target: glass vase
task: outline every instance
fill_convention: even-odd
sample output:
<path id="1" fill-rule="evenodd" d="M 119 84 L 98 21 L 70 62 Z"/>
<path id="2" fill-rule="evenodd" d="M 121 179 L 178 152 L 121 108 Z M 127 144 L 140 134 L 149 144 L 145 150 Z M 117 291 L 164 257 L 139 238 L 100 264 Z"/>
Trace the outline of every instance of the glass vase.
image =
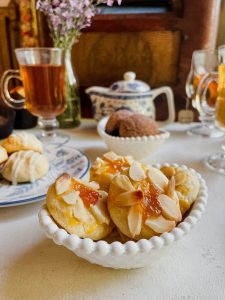
<path id="1" fill-rule="evenodd" d="M 81 116 L 80 99 L 78 91 L 78 86 L 76 76 L 73 67 L 71 59 L 71 48 L 65 50 L 65 83 L 66 89 L 65 93 L 66 97 L 67 107 L 63 114 L 58 117 L 59 125 L 60 123 L 60 128 L 71 128 L 78 127 L 80 124 L 81 120 Z"/>

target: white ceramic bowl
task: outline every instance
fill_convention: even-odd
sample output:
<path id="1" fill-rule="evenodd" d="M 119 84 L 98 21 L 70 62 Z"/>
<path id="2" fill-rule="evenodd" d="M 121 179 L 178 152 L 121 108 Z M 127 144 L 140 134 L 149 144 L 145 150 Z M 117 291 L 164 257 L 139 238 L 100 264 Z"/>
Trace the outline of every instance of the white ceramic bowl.
<path id="1" fill-rule="evenodd" d="M 170 133 L 160 129 L 161 133 L 157 135 L 150 136 L 136 137 L 117 137 L 109 135 L 105 131 L 106 124 L 109 118 L 110 117 L 105 117 L 98 123 L 97 128 L 99 134 L 104 141 L 108 148 L 113 151 L 119 155 L 129 155 L 133 156 L 136 160 L 143 160 L 147 159 L 154 153 L 159 149 L 160 145 L 164 143 L 164 141 L 170 137 Z"/>
<path id="2" fill-rule="evenodd" d="M 159 236 L 155 236 L 149 239 L 142 239 L 136 242 L 134 241 L 129 241 L 123 244 L 120 242 L 116 241 L 110 244 L 103 240 L 96 242 L 88 238 L 83 239 L 74 234 L 69 234 L 63 229 L 58 226 L 50 216 L 48 211 L 44 205 L 39 212 L 39 222 L 46 235 L 53 240 L 56 244 L 64 246 L 78 256 L 87 260 L 88 261 L 105 267 L 127 269 L 138 268 L 153 264 L 161 257 L 163 253 L 169 253 L 169 248 L 176 243 L 173 243 L 189 232 L 197 223 L 206 207 L 208 194 L 206 185 L 201 175 L 192 169 L 192 171 L 196 173 L 200 181 L 200 190 L 197 198 L 189 212 L 188 216 L 181 222 L 170 232 L 165 233 Z M 158 163 L 155 167 L 169 166 L 169 164 L 158 165 Z M 171 164 L 171 166 L 177 167 L 177 164 Z M 182 168 L 187 169 L 187 167 L 182 165 Z"/>

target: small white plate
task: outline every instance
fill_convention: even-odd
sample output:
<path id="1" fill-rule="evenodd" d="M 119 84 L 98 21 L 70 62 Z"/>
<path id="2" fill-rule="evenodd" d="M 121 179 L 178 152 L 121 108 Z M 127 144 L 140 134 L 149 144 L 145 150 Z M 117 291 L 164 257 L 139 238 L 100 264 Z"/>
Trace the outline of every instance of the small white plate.
<path id="1" fill-rule="evenodd" d="M 87 156 L 83 153 L 75 149 L 72 140 L 68 143 L 60 146 L 55 145 L 51 145 L 45 153 L 48 158 L 50 164 L 50 168 L 47 175 L 33 183 L 28 183 L 15 185 L 11 185 L 10 183 L 5 180 L 0 180 L 0 207 L 15 206 L 40 201 L 45 199 L 46 194 L 47 190 L 51 183 L 55 181 L 58 176 L 65 172 L 69 173 L 72 176 L 78 178 L 82 178 L 86 175 L 88 171 L 90 166 L 90 162 Z"/>

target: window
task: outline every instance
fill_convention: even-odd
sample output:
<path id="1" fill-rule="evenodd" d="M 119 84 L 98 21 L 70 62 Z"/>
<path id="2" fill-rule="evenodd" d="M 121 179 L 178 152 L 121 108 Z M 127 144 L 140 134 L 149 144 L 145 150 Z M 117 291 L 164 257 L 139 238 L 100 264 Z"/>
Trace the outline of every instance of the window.
<path id="1" fill-rule="evenodd" d="M 164 0 L 123 0 L 121 6 L 116 5 L 116 4 L 112 7 L 108 7 L 104 5 L 101 6 L 101 10 L 100 13 L 103 14 L 118 14 L 131 13 L 131 14 L 138 13 L 136 14 L 143 13 L 163 13 L 171 10 L 172 5 L 172 1 Z"/>

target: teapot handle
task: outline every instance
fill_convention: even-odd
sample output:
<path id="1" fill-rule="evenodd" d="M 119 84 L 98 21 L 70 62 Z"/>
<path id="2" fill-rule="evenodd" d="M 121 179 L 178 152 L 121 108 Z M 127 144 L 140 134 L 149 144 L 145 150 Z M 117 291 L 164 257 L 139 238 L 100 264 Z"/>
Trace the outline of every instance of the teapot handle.
<path id="1" fill-rule="evenodd" d="M 168 107 L 168 119 L 164 121 L 161 121 L 157 122 L 159 126 L 159 127 L 163 127 L 174 122 L 175 120 L 175 112 L 174 97 L 172 89 L 170 87 L 164 86 L 166 87 L 162 87 L 152 90 L 153 101 L 155 101 L 157 96 L 163 94 L 165 94 L 167 99 Z"/>

